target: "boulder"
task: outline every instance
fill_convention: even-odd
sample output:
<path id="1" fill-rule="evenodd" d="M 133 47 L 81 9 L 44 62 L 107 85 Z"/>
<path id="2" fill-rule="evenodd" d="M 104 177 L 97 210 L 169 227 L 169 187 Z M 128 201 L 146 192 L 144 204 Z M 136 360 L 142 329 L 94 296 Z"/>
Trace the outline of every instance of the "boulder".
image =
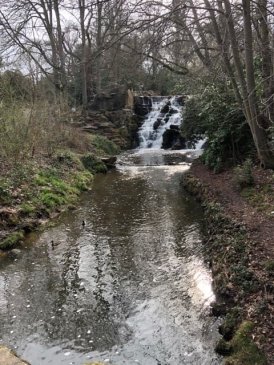
<path id="1" fill-rule="evenodd" d="M 171 115 L 178 113 L 178 111 L 176 109 L 170 108 L 169 113 Z"/>
<path id="2" fill-rule="evenodd" d="M 153 125 L 153 129 L 156 130 L 157 130 L 160 125 L 162 121 L 162 119 L 158 118 L 154 124 Z"/>
<path id="3" fill-rule="evenodd" d="M 15 259 L 16 258 L 20 257 L 22 253 L 23 252 L 19 249 L 13 249 L 8 252 L 8 256 Z"/>
<path id="4" fill-rule="evenodd" d="M 180 133 L 179 129 L 174 128 L 172 129 L 168 129 L 164 132 L 163 137 L 162 149 L 170 149 L 177 150 L 186 148 L 186 142 L 184 138 L 180 135 Z M 173 126 L 176 127 L 178 126 Z"/>
<path id="5" fill-rule="evenodd" d="M 179 126 L 177 125 L 171 124 L 170 127 L 170 129 L 179 131 Z"/>
<path id="6" fill-rule="evenodd" d="M 101 158 L 101 160 L 107 167 L 109 169 L 115 168 L 115 164 L 117 160 L 117 157 L 116 156 L 112 156 L 110 157 L 105 157 Z"/>
<path id="7" fill-rule="evenodd" d="M 185 95 L 181 95 L 181 96 L 176 97 L 176 100 L 179 105 L 184 105 L 185 103 L 186 96 Z"/>
<path id="8" fill-rule="evenodd" d="M 169 100 L 162 108 L 160 112 L 161 114 L 165 114 L 169 113 L 170 108 L 171 104 Z"/>

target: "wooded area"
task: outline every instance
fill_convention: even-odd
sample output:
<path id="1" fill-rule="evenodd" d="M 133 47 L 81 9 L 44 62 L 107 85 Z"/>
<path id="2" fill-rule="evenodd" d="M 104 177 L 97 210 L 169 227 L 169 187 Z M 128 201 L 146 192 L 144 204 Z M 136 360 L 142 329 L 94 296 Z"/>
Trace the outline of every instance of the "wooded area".
<path id="1" fill-rule="evenodd" d="M 242 153 L 242 140 L 238 138 L 241 134 L 248 140 L 250 132 L 262 167 L 274 168 L 273 147 L 273 121 L 274 115 L 273 92 L 273 23 L 274 9 L 272 1 L 262 0 L 255 1 L 245 0 L 233 2 L 228 0 L 172 0 L 160 1 L 138 0 L 62 0 L 19 0 L 7 2 L 1 0 L 0 21 L 2 68 L 1 72 L 2 124 L 6 122 L 4 110 L 17 101 L 31 105 L 44 103 L 87 109 L 95 96 L 119 86 L 132 89 L 140 93 L 148 89 L 160 94 L 182 93 L 196 96 L 196 101 L 190 101 L 196 107 L 189 110 L 196 115 L 186 127 L 193 132 L 193 123 L 197 133 L 206 133 L 211 129 L 220 131 L 218 136 L 208 138 L 216 144 L 222 144 L 226 138 L 230 139 L 229 148 L 234 158 Z M 216 117 L 216 107 L 211 108 L 213 102 L 222 98 L 226 111 L 220 109 Z M 196 125 L 197 119 L 205 112 L 212 115 L 211 120 Z M 10 126 L 1 127 L 2 136 L 6 134 Z M 220 118 L 227 121 L 216 127 Z M 206 104 L 202 99 L 210 99 Z M 247 133 L 246 121 L 250 129 Z"/>

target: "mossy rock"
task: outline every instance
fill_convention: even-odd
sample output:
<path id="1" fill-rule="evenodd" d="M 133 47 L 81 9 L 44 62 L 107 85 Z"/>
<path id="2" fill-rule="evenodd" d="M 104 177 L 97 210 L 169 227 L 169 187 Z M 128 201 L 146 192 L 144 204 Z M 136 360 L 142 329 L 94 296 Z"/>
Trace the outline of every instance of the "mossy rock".
<path id="1" fill-rule="evenodd" d="M 85 168 L 89 171 L 93 173 L 106 173 L 108 169 L 107 168 L 104 162 L 99 158 L 91 154 L 87 154 L 82 157 L 81 160 Z"/>
<path id="2" fill-rule="evenodd" d="M 223 339 L 220 339 L 217 344 L 215 348 L 215 352 L 223 356 L 227 356 L 231 354 L 232 352 L 232 348 L 231 344 Z"/>
<path id="3" fill-rule="evenodd" d="M 18 245 L 18 244 L 24 237 L 24 232 L 22 231 L 18 231 L 10 234 L 3 240 L 0 243 L 0 249 L 2 250 L 6 250 L 11 249 Z"/>
<path id="4" fill-rule="evenodd" d="M 232 352 L 225 362 L 225 365 L 267 365 L 267 360 L 265 356 L 259 349 L 252 339 L 251 337 L 252 331 L 254 326 L 252 322 L 248 321 L 244 321 L 239 328 L 230 342 L 232 348 Z"/>
<path id="5" fill-rule="evenodd" d="M 226 316 L 223 323 L 219 326 L 219 330 L 220 334 L 224 337 L 225 340 L 231 340 L 235 332 L 237 327 L 241 321 L 240 310 L 236 307 L 232 309 Z"/>

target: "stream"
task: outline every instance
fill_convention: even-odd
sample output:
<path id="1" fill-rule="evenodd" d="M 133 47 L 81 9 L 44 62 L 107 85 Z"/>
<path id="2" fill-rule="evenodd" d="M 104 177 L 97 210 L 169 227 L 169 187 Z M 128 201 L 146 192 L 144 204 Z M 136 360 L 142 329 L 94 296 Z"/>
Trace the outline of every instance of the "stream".
<path id="1" fill-rule="evenodd" d="M 144 144 L 154 148 L 142 148 L 124 153 L 119 157 L 116 169 L 104 175 L 96 175 L 92 190 L 83 195 L 77 209 L 62 214 L 53 225 L 42 232 L 30 234 L 18 259 L 9 258 L 0 261 L 0 343 L 14 348 L 19 355 L 33 365 L 79 365 L 99 361 L 104 364 L 121 365 L 220 365 L 222 360 L 213 351 L 218 335 L 218 321 L 209 314 L 214 295 L 211 288 L 211 275 L 204 260 L 201 236 L 203 217 L 200 205 L 186 193 L 181 184 L 184 173 L 188 170 L 190 161 L 200 152 L 195 150 L 165 151 L 160 149 L 162 133 L 153 130 L 153 119 L 149 116 L 149 126 L 143 126 L 140 132 Z M 153 108 L 154 118 L 159 118 L 157 105 Z M 160 126 L 162 131 L 166 128 L 163 122 Z M 172 121 L 177 120 L 173 112 Z"/>
<path id="2" fill-rule="evenodd" d="M 145 153 L 140 151 L 122 156 L 117 170 L 104 175 L 96 176 L 92 191 L 84 194 L 77 210 L 63 214 L 54 227 L 48 228 L 40 235 L 34 234 L 30 236 L 20 258 L 16 260 L 8 259 L 0 262 L 0 342 L 14 347 L 19 355 L 34 365 L 82 364 L 96 360 L 111 364 L 176 365 L 189 364 L 198 365 L 221 364 L 213 350 L 217 334 L 215 319 L 208 316 L 210 302 L 214 297 L 211 288 L 211 278 L 204 262 L 200 235 L 203 216 L 200 207 L 181 187 L 182 174 L 189 168 L 187 163 L 171 165 L 171 161 L 178 163 L 180 153 L 167 153 L 151 151 Z M 51 247 L 51 240 L 57 243 L 56 247 Z M 82 227 L 82 220 L 86 220 L 86 226 Z"/>

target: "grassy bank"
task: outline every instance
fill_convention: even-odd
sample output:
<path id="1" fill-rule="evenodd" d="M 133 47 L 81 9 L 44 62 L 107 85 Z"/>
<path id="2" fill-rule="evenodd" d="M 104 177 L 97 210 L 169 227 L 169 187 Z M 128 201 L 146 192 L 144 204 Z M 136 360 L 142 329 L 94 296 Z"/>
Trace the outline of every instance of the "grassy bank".
<path id="1" fill-rule="evenodd" d="M 82 138 L 89 138 L 90 144 L 85 153 L 76 152 L 71 150 L 57 150 L 50 156 L 38 159 L 26 159 L 23 164 L 13 164 L 0 179 L 0 250 L 7 250 L 18 246 L 26 233 L 36 229 L 48 219 L 60 213 L 62 210 L 72 208 L 77 200 L 78 196 L 84 191 L 90 188 L 95 173 L 105 173 L 108 169 L 104 161 L 101 159 L 114 154 L 120 150 L 110 141 L 105 138 L 97 136 L 87 136 L 83 135 Z"/>
<path id="2" fill-rule="evenodd" d="M 205 254 L 212 268 L 213 286 L 217 299 L 212 309 L 214 315 L 223 316 L 224 320 L 219 330 L 223 337 L 216 347 L 216 351 L 226 357 L 225 365 L 257 365 L 271 364 L 273 353 L 273 344 L 271 345 L 272 332 L 267 333 L 265 327 L 271 312 L 270 307 L 272 300 L 269 293 L 264 293 L 271 278 L 268 274 L 263 275 L 261 271 L 256 269 L 254 261 L 258 259 L 256 255 L 255 243 L 252 239 L 252 235 L 248 226 L 238 217 L 245 212 L 241 210 L 237 216 L 235 212 L 238 207 L 234 205 L 234 213 L 228 206 L 225 193 L 226 189 L 225 182 L 233 188 L 227 174 L 221 182 L 222 177 L 215 176 L 212 180 L 208 179 L 205 172 L 205 168 L 197 164 L 184 179 L 183 183 L 187 190 L 196 197 L 203 205 L 206 219 L 205 230 Z"/>

